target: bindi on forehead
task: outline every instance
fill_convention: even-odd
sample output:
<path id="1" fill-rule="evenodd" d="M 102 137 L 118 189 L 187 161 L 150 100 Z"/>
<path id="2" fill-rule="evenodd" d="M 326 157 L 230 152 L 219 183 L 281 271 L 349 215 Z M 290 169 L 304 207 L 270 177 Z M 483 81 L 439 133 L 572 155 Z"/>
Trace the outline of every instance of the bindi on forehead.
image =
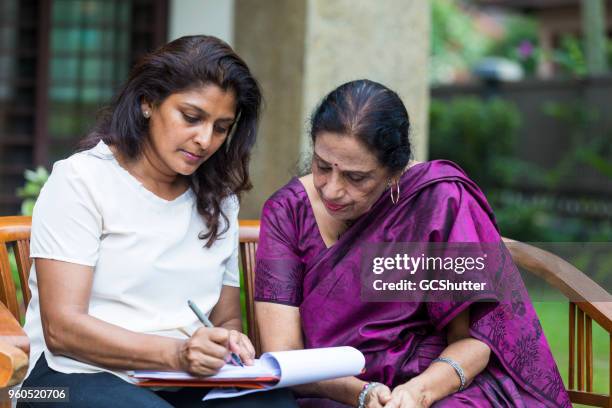
<path id="1" fill-rule="evenodd" d="M 343 169 L 349 171 L 367 172 L 378 166 L 378 161 L 375 155 L 361 142 L 353 136 L 339 136 L 333 133 L 323 132 L 317 136 L 314 145 L 314 153 L 317 158 L 324 161 L 334 168 Z"/>

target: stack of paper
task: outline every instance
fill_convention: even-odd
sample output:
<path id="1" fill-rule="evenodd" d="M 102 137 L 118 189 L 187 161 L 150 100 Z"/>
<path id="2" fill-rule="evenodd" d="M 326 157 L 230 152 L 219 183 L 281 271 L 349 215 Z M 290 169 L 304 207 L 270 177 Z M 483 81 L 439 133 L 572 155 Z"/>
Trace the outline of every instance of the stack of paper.
<path id="1" fill-rule="evenodd" d="M 254 365 L 243 367 L 227 364 L 216 375 L 205 377 L 196 377 L 184 372 L 137 371 L 131 372 L 131 377 L 135 379 L 139 386 L 170 387 L 214 387 L 219 389 L 213 390 L 206 395 L 205 399 L 225 398 L 243 395 L 247 393 L 303 384 L 341 377 L 357 375 L 361 373 L 365 364 L 365 359 L 362 353 L 351 347 L 332 347 L 325 348 L 264 353 L 260 359 L 256 359 Z"/>
<path id="2" fill-rule="evenodd" d="M 325 348 L 272 352 L 263 354 L 260 360 L 269 362 L 270 366 L 277 366 L 280 370 L 280 378 L 277 382 L 270 384 L 264 384 L 264 388 L 252 389 L 243 389 L 224 387 L 215 389 L 206 394 L 204 400 L 235 397 L 258 391 L 265 391 L 278 388 L 287 387 L 360 374 L 364 371 L 365 358 L 359 350 L 351 347 L 331 347 Z"/>
<path id="3" fill-rule="evenodd" d="M 218 373 L 212 376 L 200 377 L 193 376 L 185 372 L 140 371 L 134 371 L 131 375 L 137 382 L 141 386 L 180 386 L 203 387 L 235 387 L 252 389 L 263 388 L 265 384 L 273 384 L 279 381 L 280 377 L 280 372 L 279 368 L 274 366 L 269 360 L 255 360 L 254 365 L 241 367 L 229 364 L 222 367 Z"/>

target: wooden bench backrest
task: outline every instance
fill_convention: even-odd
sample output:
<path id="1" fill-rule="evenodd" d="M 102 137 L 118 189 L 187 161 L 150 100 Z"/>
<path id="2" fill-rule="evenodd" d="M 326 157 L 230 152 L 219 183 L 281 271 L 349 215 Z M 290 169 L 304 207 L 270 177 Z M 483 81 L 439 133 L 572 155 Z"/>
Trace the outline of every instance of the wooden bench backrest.
<path id="1" fill-rule="evenodd" d="M 569 299 L 568 374 L 568 392 L 573 403 L 602 407 L 612 408 L 612 295 L 571 264 L 556 255 L 531 245 L 504 238 L 506 244 L 516 265 L 536 275 L 561 292 Z M 597 323 L 608 333 L 610 350 L 608 374 L 609 378 L 609 387 L 608 394 L 601 394 L 593 392 L 593 352 L 592 329 L 593 322 Z M 596 298 L 598 302 L 589 302 L 589 298 Z"/>
<path id="2" fill-rule="evenodd" d="M 255 348 L 258 355 L 260 354 L 260 339 L 255 317 L 254 300 L 255 258 L 259 236 L 259 220 L 240 220 L 239 238 L 240 246 L 240 254 L 245 297 L 247 332 Z"/>
<path id="3" fill-rule="evenodd" d="M 12 216 L 8 217 L 0 217 L 0 301 L 2 301 L 19 322 L 20 321 L 30 300 L 30 292 L 27 283 L 31 266 L 31 261 L 29 257 L 30 249 L 30 241 L 31 217 L 21 216 Z M 13 278 L 10 266 L 9 255 L 12 251 L 14 255 L 17 267 L 17 279 Z"/>

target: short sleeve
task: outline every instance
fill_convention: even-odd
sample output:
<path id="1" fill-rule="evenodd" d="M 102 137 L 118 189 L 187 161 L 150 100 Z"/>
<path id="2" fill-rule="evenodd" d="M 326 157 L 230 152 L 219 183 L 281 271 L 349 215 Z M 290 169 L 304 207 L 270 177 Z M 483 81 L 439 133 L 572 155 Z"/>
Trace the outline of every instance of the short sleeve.
<path id="1" fill-rule="evenodd" d="M 270 199 L 265 203 L 262 213 L 259 242 L 256 257 L 255 286 L 255 300 L 260 301 L 278 303 L 294 306 L 299 306 L 302 301 L 303 274 L 304 265 L 298 254 L 295 242 L 298 238 L 294 220 L 287 205 Z"/>
<path id="2" fill-rule="evenodd" d="M 34 208 L 32 223 L 30 257 L 35 258 L 45 258 L 91 266 L 95 265 L 98 259 L 102 226 L 102 219 L 91 193 L 91 188 L 75 168 L 75 164 L 68 160 L 63 160 L 55 164 L 48 180 L 43 187 Z"/>
<path id="3" fill-rule="evenodd" d="M 477 198 L 476 194 L 481 195 L 480 191 L 472 192 L 461 183 L 457 182 L 446 182 L 434 187 L 431 200 L 437 203 L 436 207 L 440 209 L 437 218 L 444 221 L 433 236 L 435 241 L 453 243 L 487 243 L 487 248 L 492 248 L 495 243 L 499 243 L 501 239 L 490 210 L 484 198 Z M 481 294 L 474 292 L 474 296 L 460 301 L 432 302 L 427 303 L 428 314 L 431 322 L 438 331 L 442 329 L 459 314 L 476 301 L 487 300 L 496 302 L 498 297 L 495 293 L 488 292 Z M 489 282 L 488 287 L 495 286 L 494 274 L 499 264 L 495 263 L 496 267 L 492 267 L 493 263 L 486 262 L 489 269 L 483 270 L 479 281 Z"/>
<path id="4" fill-rule="evenodd" d="M 228 259 L 225 264 L 225 269 L 222 284 L 225 285 L 235 287 L 240 287 L 239 264 L 239 232 L 238 219 L 239 205 L 237 197 L 232 196 L 228 201 L 226 215 L 228 219 L 230 227 L 229 228 L 227 234 L 233 248 L 231 256 Z"/>

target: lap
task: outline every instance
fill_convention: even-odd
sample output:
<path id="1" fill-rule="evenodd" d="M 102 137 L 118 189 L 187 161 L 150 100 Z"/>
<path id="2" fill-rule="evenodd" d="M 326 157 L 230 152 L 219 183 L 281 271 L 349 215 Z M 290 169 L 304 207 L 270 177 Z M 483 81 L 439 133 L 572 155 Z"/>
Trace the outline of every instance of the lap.
<path id="1" fill-rule="evenodd" d="M 330 399 L 318 398 L 299 398 L 298 403 L 300 408 L 351 408 L 353 407 Z"/>
<path id="2" fill-rule="evenodd" d="M 465 407 L 480 408 L 493 407 L 488 401 L 482 391 L 477 387 L 468 387 L 467 389 L 459 393 L 452 394 L 433 404 L 431 408 L 450 408 Z M 302 398 L 298 400 L 300 408 L 350 408 L 350 406 L 329 399 L 315 398 Z"/>
<path id="3" fill-rule="evenodd" d="M 252 394 L 238 398 L 214 400 L 203 402 L 202 399 L 208 390 L 200 388 L 184 388 L 174 392 L 170 391 L 161 391 L 155 392 L 150 389 L 136 386 L 123 380 L 115 375 L 105 372 L 86 374 L 79 373 L 71 374 L 60 373 L 49 368 L 43 354 L 24 383 L 22 387 L 64 387 L 68 388 L 70 402 L 45 403 L 45 407 L 50 408 L 82 407 L 87 408 L 106 408 L 110 406 L 120 408 L 136 408 L 141 407 L 164 408 L 180 407 L 221 408 L 235 407 L 240 408 L 258 408 L 262 407 L 296 408 L 297 404 L 292 394 L 288 389 L 284 389 Z M 17 407 L 32 407 L 33 403 L 20 402 Z"/>
<path id="4" fill-rule="evenodd" d="M 281 408 L 298 408 L 298 406 L 292 392 L 288 389 L 280 389 L 271 391 L 249 394 L 239 398 L 212 400 L 207 402 L 206 408 L 231 408 L 235 407 L 246 408 L 266 408 L 270 407 Z"/>
<path id="5" fill-rule="evenodd" d="M 28 377 L 23 383 L 23 387 L 64 387 L 68 388 L 69 403 L 63 402 L 48 402 L 43 405 L 48 408 L 64 408 L 68 406 L 80 408 L 106 408 L 110 406 L 121 408 L 142 407 L 165 408 L 173 408 L 170 404 L 150 390 L 133 385 L 112 374 L 104 372 L 87 374 L 78 373 L 70 374 L 60 373 L 49 368 L 43 353 Z M 19 402 L 18 407 L 34 407 L 34 403 Z"/>
<path id="6" fill-rule="evenodd" d="M 465 390 L 452 394 L 432 405 L 435 408 L 458 407 L 500 407 L 509 408 L 544 407 L 541 403 L 532 397 L 527 393 L 521 391 L 512 378 L 504 372 L 498 369 L 493 365 L 486 369 L 475 377 L 474 381 Z"/>
<path id="7" fill-rule="evenodd" d="M 493 407 L 484 393 L 476 384 L 472 384 L 463 391 L 451 394 L 431 405 L 433 408 L 476 407 L 483 408 L 489 407 Z"/>

